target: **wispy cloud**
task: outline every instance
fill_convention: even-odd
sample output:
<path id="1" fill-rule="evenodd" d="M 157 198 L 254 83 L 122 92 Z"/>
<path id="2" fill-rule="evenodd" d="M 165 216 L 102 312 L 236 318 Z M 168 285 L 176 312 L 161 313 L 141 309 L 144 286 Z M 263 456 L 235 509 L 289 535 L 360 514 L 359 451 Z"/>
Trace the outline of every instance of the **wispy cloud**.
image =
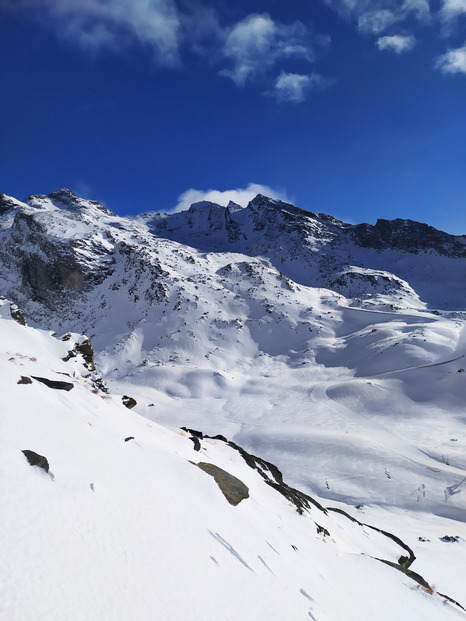
<path id="1" fill-rule="evenodd" d="M 61 37 L 92 53 L 108 50 L 121 53 L 134 44 L 142 46 L 152 53 L 155 61 L 166 66 L 181 66 L 190 53 L 204 58 L 213 70 L 232 80 L 239 87 L 261 80 L 261 87 L 268 82 L 272 87 L 278 73 L 294 61 L 315 62 L 315 49 L 327 48 L 331 39 L 327 36 L 315 34 L 299 20 L 286 24 L 272 18 L 269 13 L 252 13 L 237 21 L 233 21 L 215 5 L 207 5 L 200 2 L 184 0 L 2 0 L 13 10 L 23 11 L 38 18 Z M 291 101 L 304 100 L 298 96 L 297 78 L 294 78 L 294 94 L 283 98 Z M 305 91 L 305 83 L 312 85 L 315 78 L 307 76 L 301 82 L 301 92 Z M 291 86 L 286 87 L 287 82 L 282 80 L 279 86 L 291 93 Z"/>
<path id="2" fill-rule="evenodd" d="M 466 16 L 466 0 L 442 0 L 442 4 L 439 12 L 445 34 L 451 34 L 455 27 L 460 16 Z"/>
<path id="3" fill-rule="evenodd" d="M 423 21 L 430 18 L 431 12 L 430 2 L 427 0 L 405 0 L 402 2 L 395 0 L 325 0 L 326 4 L 342 16 L 348 19 L 356 19 L 364 27 L 366 24 L 368 29 L 372 23 L 376 27 L 385 27 L 402 20 L 408 16 L 413 14 L 418 19 Z"/>
<path id="4" fill-rule="evenodd" d="M 319 74 L 315 73 L 308 75 L 282 72 L 277 79 L 275 84 L 275 88 L 272 94 L 279 101 L 285 102 L 300 103 L 304 101 L 309 91 L 314 90 L 320 90 L 329 86 L 333 81 L 324 77 Z"/>
<path id="5" fill-rule="evenodd" d="M 372 34 L 378 34 L 394 24 L 403 20 L 403 17 L 397 12 L 386 9 L 382 9 L 365 12 L 358 19 L 358 27 L 361 32 Z"/>
<path id="6" fill-rule="evenodd" d="M 462 47 L 450 50 L 436 59 L 435 67 L 445 74 L 451 74 L 462 73 L 466 74 L 466 42 Z"/>
<path id="7" fill-rule="evenodd" d="M 272 19 L 268 13 L 262 14 L 251 14 L 227 30 L 222 52 L 225 59 L 231 62 L 233 68 L 221 70 L 221 74 L 232 79 L 238 86 L 242 86 L 250 79 L 272 67 L 280 60 L 292 58 L 299 58 L 309 61 L 314 61 L 314 54 L 308 42 L 308 33 L 306 27 L 299 21 L 289 25 L 283 24 Z"/>
<path id="8" fill-rule="evenodd" d="M 180 33 L 180 22 L 177 9 L 173 0 L 139 0 L 135 1 L 123 0 L 16 0 L 14 8 L 27 10 L 30 14 L 34 11 L 45 22 L 54 27 L 61 37 L 69 40 L 87 50 L 97 51 L 103 48 L 116 50 L 121 49 L 134 42 L 147 46 L 153 51 L 156 60 L 165 65 L 173 65 L 178 63 L 178 57 Z"/>
<path id="9" fill-rule="evenodd" d="M 386 51 L 384 50 L 392 51 L 398 54 L 412 50 L 416 44 L 416 40 L 414 36 L 410 35 L 393 35 L 391 36 L 385 36 L 381 37 L 377 40 L 376 44 L 381 51 Z"/>
<path id="10" fill-rule="evenodd" d="M 413 15 L 420 21 L 427 21 L 430 17 L 430 6 L 427 0 L 406 0 L 400 5 L 394 7 L 392 2 L 383 2 L 381 8 L 365 10 L 358 15 L 358 27 L 361 32 L 376 35 L 386 30 L 392 25 L 400 23 L 404 21 Z"/>
<path id="11" fill-rule="evenodd" d="M 356 22 L 360 32 L 364 34 L 378 35 L 387 30 L 392 26 L 413 18 L 419 22 L 424 23 L 429 22 L 432 16 L 431 5 L 432 0 L 405 0 L 401 2 L 398 0 L 325 0 L 325 3 L 341 16 L 348 20 L 352 20 Z"/>
<path id="12" fill-rule="evenodd" d="M 186 191 L 179 196 L 178 201 L 172 212 L 178 212 L 187 210 L 194 203 L 202 201 L 207 201 L 219 204 L 225 206 L 231 201 L 243 207 L 244 207 L 258 194 L 262 194 L 269 197 L 287 201 L 289 200 L 284 191 L 274 189 L 268 186 L 254 183 L 249 183 L 246 188 L 238 188 L 224 191 L 212 190 L 205 191 L 194 189 L 190 189 Z"/>

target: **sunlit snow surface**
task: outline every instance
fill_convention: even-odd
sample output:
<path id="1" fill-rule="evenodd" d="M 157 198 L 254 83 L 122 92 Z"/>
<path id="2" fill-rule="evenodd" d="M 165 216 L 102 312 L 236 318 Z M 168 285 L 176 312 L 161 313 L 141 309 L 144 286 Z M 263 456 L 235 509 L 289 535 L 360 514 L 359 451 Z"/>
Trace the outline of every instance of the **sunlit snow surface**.
<path id="1" fill-rule="evenodd" d="M 300 516 L 290 503 L 266 486 L 233 450 L 214 440 L 204 440 L 200 454 L 178 428 L 183 425 L 211 435 L 221 434 L 280 468 L 286 480 L 328 506 L 340 507 L 360 521 L 394 533 L 413 549 L 417 559 L 412 567 L 436 589 L 465 605 L 464 566 L 466 555 L 466 323 L 459 302 L 464 260 L 426 255 L 424 273 L 421 258 L 387 251 L 391 261 L 384 265 L 382 253 L 373 253 L 372 288 L 364 289 L 369 268 L 353 267 L 348 281 L 354 297 L 304 284 L 293 257 L 279 269 L 268 257 L 198 249 L 152 235 L 143 219 L 126 220 L 101 211 L 90 202 L 65 209 L 44 198 L 14 207 L 31 213 L 43 232 L 30 235 L 26 225 L 14 225 L 10 214 L 3 215 L 3 249 L 23 243 L 22 252 L 31 253 L 44 236 L 59 243 L 69 239 L 89 273 L 109 272 L 85 292 L 71 289 L 53 312 L 18 287 L 20 271 L 15 262 L 2 276 L 3 293 L 21 304 L 29 324 L 59 331 L 85 332 L 92 338 L 98 370 L 110 388 L 110 396 L 96 392 L 77 360 L 62 363 L 70 345 L 10 320 L 7 301 L 1 306 L 2 467 L 2 541 L 6 542 L 2 570 L 1 620 L 125 619 L 200 620 L 220 619 L 275 620 L 312 618 L 316 621 L 463 618 L 461 609 L 425 592 L 403 574 L 368 557 L 397 561 L 398 550 L 336 516 Z M 249 485 L 251 497 L 232 508 L 211 479 L 189 462 L 213 461 Z M 74 374 L 75 389 L 68 393 L 37 384 L 17 385 L 20 375 Z M 31 449 L 48 457 L 53 478 L 27 464 L 22 449 Z M 438 283 L 451 269 L 452 304 L 436 309 L 431 302 L 448 291 L 448 282 Z M 136 398 L 137 406 L 130 412 L 120 404 L 123 393 Z M 330 537 L 317 536 L 312 517 L 330 532 Z M 403 264 L 405 269 L 392 279 L 385 270 Z M 453 542 L 440 541 L 445 534 L 459 539 Z"/>
<path id="2" fill-rule="evenodd" d="M 2 544 L 0 615 L 5 621 L 83 619 L 121 620 L 160 619 L 168 620 L 263 619 L 392 619 L 402 615 L 425 619 L 462 618 L 462 610 L 437 593 L 430 594 L 406 576 L 374 559 L 381 558 L 396 562 L 403 549 L 383 535 L 330 511 L 328 515 L 313 507 L 301 516 L 293 505 L 268 486 L 235 451 L 220 441 L 204 439 L 198 453 L 184 433 L 168 430 L 124 408 L 119 397 L 95 390 L 77 358 L 63 363 L 70 345 L 35 329 L 21 326 L 9 319 L 9 303 L 0 307 L 0 381 L 3 400 L 0 455 L 2 510 L 0 524 Z M 437 540 L 445 527 L 464 534 L 460 524 L 427 514 L 419 523 L 412 513 L 369 508 L 368 513 L 386 528 L 384 521 L 390 521 L 390 529 L 413 545 L 417 532 L 432 540 L 421 545 L 415 571 L 428 570 L 438 581 L 433 586 L 453 597 L 461 595 L 460 571 L 464 541 L 448 545 Z M 213 480 L 193 465 L 200 460 L 214 463 L 241 479 L 249 488 L 251 496 L 235 507 L 228 504 Z M 19 377 L 41 375 L 54 379 L 66 373 L 75 386 L 70 392 L 57 391 L 38 383 L 18 384 Z M 28 464 L 22 451 L 29 448 L 49 458 L 50 473 Z M 364 509 L 351 511 L 360 521 L 367 522 Z M 317 533 L 316 524 L 328 530 L 328 535 Z"/>

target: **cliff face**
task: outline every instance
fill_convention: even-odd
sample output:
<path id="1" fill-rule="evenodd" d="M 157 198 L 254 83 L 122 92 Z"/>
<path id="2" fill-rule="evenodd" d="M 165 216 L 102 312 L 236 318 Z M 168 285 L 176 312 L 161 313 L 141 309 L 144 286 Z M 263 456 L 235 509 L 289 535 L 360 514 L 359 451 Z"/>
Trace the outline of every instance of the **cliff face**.
<path id="1" fill-rule="evenodd" d="M 466 246 L 462 240 L 419 223 L 401 220 L 379 220 L 376 225 L 348 225 L 327 215 L 306 212 L 294 206 L 259 195 L 244 210 L 233 204 L 225 207 L 206 202 L 194 204 L 188 211 L 176 214 L 154 214 L 133 218 L 120 218 L 98 202 L 81 199 L 65 188 L 45 196 L 32 194 L 24 203 L 3 195 L 0 204 L 0 259 L 4 269 L 3 286 L 5 293 L 23 305 L 32 301 L 38 304 L 36 312 L 82 313 L 87 299 L 104 285 L 127 287 L 129 298 L 151 302 L 165 300 L 167 287 L 173 289 L 177 281 L 168 278 L 168 272 L 179 270 L 179 262 L 173 262 L 173 247 L 166 253 L 168 240 L 175 242 L 181 255 L 189 256 L 192 265 L 205 263 L 203 258 L 194 258 L 197 252 L 236 253 L 263 260 L 297 284 L 326 288 L 374 308 L 405 308 L 424 304 L 445 309 L 463 308 L 466 304 L 466 294 L 460 284 L 466 276 Z M 145 280 L 144 291 L 138 291 L 142 272 Z M 182 267 L 178 278 L 186 278 Z M 115 274 L 119 283 L 111 281 Z"/>

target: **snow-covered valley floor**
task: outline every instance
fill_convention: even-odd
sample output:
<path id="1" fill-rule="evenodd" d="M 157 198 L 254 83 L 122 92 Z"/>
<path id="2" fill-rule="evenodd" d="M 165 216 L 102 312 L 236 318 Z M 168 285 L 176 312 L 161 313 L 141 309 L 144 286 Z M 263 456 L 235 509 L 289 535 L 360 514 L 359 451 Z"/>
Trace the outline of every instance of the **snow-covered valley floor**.
<path id="1" fill-rule="evenodd" d="M 363 410 L 358 421 L 344 425 L 346 407 L 333 398 L 352 382 L 314 383 L 312 390 L 293 390 L 294 412 L 302 410 L 305 397 L 318 417 L 313 425 L 302 412 L 292 429 L 278 410 L 280 386 L 287 378 L 253 378 L 241 388 L 255 397 L 261 389 L 268 407 L 255 412 L 254 432 L 236 420 L 222 424 L 220 414 L 230 401 L 222 398 L 213 410 L 214 398 L 166 398 L 151 406 L 144 401 L 154 390 L 132 384 L 143 416 L 124 407 L 119 396 L 96 389 L 79 355 L 64 362 L 74 340 L 60 341 L 43 332 L 17 323 L 9 317 L 9 304 L 4 301 L 0 311 L 2 421 L 1 476 L 2 518 L 0 523 L 2 546 L 0 617 L 3 621 L 125 620 L 204 621 L 220 619 L 277 620 L 391 620 L 402 617 L 430 620 L 464 618 L 465 612 L 449 599 L 464 601 L 464 567 L 466 531 L 455 489 L 447 503 L 439 501 L 440 488 L 459 480 L 463 471 L 457 446 L 464 436 L 451 443 L 450 466 L 413 448 L 414 439 L 403 435 L 395 416 L 389 443 L 389 427 L 373 420 L 362 433 Z M 148 421 L 146 407 L 165 423 L 183 421 L 203 426 L 204 433 L 228 431 L 260 457 L 280 456 L 287 483 L 304 483 L 307 491 L 320 476 L 329 483 L 328 494 L 312 496 L 325 507 L 341 508 L 359 521 L 312 505 L 302 512 L 261 478 L 232 447 L 221 440 L 202 438 L 197 452 L 189 433 Z M 249 497 L 231 506 L 213 479 L 194 465 L 200 462 L 213 464 L 241 480 L 248 487 Z M 361 455 L 354 467 L 360 478 L 367 474 L 367 497 L 359 508 L 328 499 L 334 486 L 336 496 L 354 496 L 365 485 L 353 485 L 351 472 L 342 477 L 339 456 L 343 450 L 348 464 Z M 411 569 L 428 581 L 429 588 L 375 558 L 395 563 L 407 552 L 396 541 L 362 524 L 369 524 L 396 535 L 417 557 Z M 50 472 L 29 464 L 22 450 L 32 450 L 49 459 Z M 73 390 L 57 390 L 41 383 L 36 377 L 73 383 Z M 253 401 L 237 397 L 244 419 L 254 416 Z M 349 398 L 374 388 L 357 378 Z M 438 445 L 459 430 L 452 416 L 447 433 L 437 439 Z M 441 542 L 443 535 L 458 537 L 457 541 Z M 457 519 L 440 516 L 445 514 L 457 511 Z M 309 459 L 299 461 L 305 449 Z M 17 383 L 26 376 L 32 383 Z M 329 410 L 335 430 L 330 430 Z M 386 473 L 377 472 L 385 463 Z M 291 407 L 291 399 L 280 407 Z"/>

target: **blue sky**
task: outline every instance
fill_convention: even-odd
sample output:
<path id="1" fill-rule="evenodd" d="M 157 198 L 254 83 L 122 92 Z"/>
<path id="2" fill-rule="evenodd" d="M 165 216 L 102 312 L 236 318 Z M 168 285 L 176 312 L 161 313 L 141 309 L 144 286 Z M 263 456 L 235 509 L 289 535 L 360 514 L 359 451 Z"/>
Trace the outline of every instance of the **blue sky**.
<path id="1" fill-rule="evenodd" d="M 0 6 L 0 119 L 0 191 L 22 198 L 31 193 L 47 193 L 59 187 L 69 187 L 80 195 L 100 200 L 120 215 L 182 208 L 202 198 L 243 202 L 259 191 L 288 199 L 304 209 L 328 213 L 350 222 L 373 222 L 378 218 L 412 218 L 451 232 L 466 234 L 466 0 L 204 0 L 4 0 Z"/>

